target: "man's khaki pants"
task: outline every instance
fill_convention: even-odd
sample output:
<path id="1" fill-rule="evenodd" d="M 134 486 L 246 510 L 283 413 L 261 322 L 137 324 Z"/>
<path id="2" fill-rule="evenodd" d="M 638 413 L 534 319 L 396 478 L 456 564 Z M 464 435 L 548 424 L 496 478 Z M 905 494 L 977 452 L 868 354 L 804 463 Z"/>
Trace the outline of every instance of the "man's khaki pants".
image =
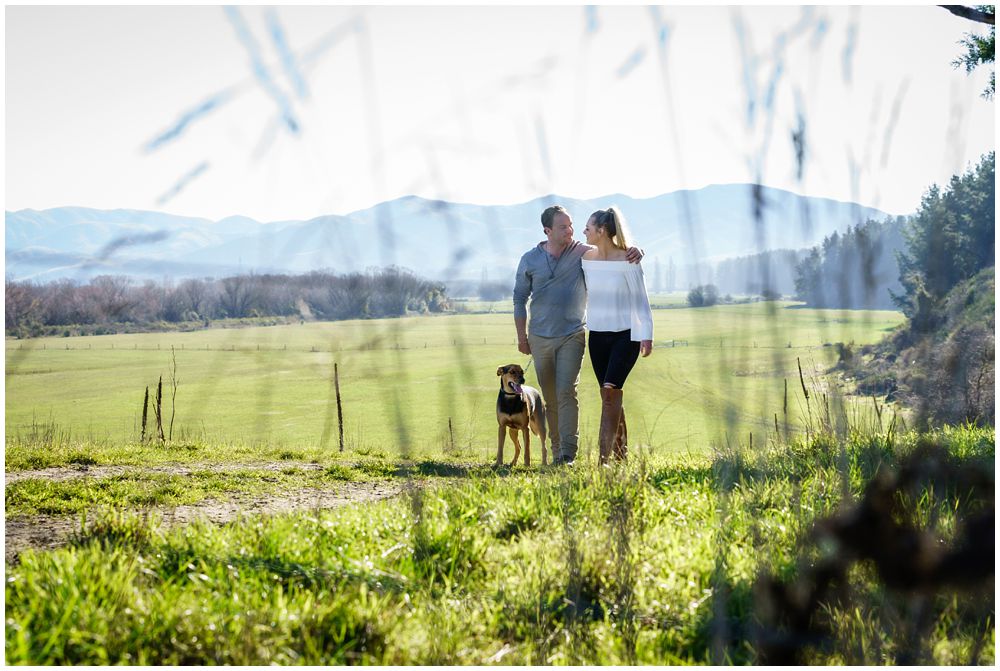
<path id="1" fill-rule="evenodd" d="M 585 332 L 582 330 L 564 337 L 550 338 L 528 335 L 536 375 L 545 403 L 548 434 L 551 438 L 551 451 L 554 460 L 573 460 L 577 456 L 579 431 L 578 426 L 579 407 L 577 391 L 585 346 Z"/>

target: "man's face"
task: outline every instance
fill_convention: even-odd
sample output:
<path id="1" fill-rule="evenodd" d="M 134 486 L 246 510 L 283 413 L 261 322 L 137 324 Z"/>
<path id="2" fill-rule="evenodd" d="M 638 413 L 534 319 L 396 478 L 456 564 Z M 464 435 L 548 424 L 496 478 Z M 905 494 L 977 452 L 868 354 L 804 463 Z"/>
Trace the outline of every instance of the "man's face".
<path id="1" fill-rule="evenodd" d="M 572 241 L 573 233 L 572 221 L 570 217 L 564 213 L 558 212 L 553 218 L 553 226 L 549 229 L 544 229 L 550 243 L 557 246 L 562 247 L 567 245 Z"/>

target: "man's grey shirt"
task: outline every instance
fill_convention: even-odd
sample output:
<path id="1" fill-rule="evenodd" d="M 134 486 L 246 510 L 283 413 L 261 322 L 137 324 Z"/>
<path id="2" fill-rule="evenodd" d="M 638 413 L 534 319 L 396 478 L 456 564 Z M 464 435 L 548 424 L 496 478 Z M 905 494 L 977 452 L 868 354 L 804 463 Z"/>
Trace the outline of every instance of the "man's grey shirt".
<path id="1" fill-rule="evenodd" d="M 586 287 L 581 260 L 588 247 L 577 241 L 572 241 L 557 259 L 544 250 L 545 242 L 540 243 L 522 256 L 516 273 L 513 300 L 515 318 L 528 318 L 528 301 L 530 296 L 530 318 L 528 322 L 528 331 L 531 335 L 545 337 L 563 337 L 582 330 L 585 323 L 586 301 Z"/>

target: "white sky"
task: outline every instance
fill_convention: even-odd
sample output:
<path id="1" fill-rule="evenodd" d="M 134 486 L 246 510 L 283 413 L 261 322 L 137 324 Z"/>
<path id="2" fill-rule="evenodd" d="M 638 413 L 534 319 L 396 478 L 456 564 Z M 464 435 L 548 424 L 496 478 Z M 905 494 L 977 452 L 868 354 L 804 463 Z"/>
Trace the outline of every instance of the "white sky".
<path id="1" fill-rule="evenodd" d="M 345 213 L 406 194 L 485 204 L 519 202 L 550 193 L 585 198 L 615 193 L 641 197 L 710 184 L 754 181 L 758 173 L 765 184 L 809 195 L 852 200 L 898 214 L 915 210 L 926 187 L 966 168 L 995 145 L 995 103 L 980 98 L 989 69 L 970 74 L 951 68 L 963 33 L 985 28 L 935 7 L 770 7 L 660 8 L 668 28 L 664 61 L 660 57 L 653 10 L 647 7 L 597 7 L 595 32 L 588 33 L 584 7 L 245 7 L 241 10 L 277 87 L 289 101 L 302 130 L 297 135 L 274 123 L 279 105 L 254 78 L 248 53 L 222 8 L 214 7 L 6 7 L 6 210 L 63 206 L 150 209 L 215 219 L 240 214 L 266 221 Z M 265 19 L 274 10 L 290 45 L 299 56 L 334 27 L 356 19 L 363 28 L 345 35 L 305 74 L 309 96 L 300 100 L 281 65 Z M 141 148 L 207 97 L 233 85 L 241 85 L 235 99 L 191 123 L 180 137 L 147 154 Z M 791 136 L 799 107 L 806 121 L 807 158 L 804 177 L 797 181 Z M 765 90 L 780 59 L 772 116 L 764 108 Z M 182 177 L 205 166 L 176 196 L 160 201 Z M 852 22 L 856 25 L 850 83 L 844 69 Z M 748 86 L 756 90 L 757 115 L 747 119 Z M 750 64 L 741 55 L 737 26 L 742 20 Z M 267 128 L 278 128 L 271 143 L 261 143 Z"/>

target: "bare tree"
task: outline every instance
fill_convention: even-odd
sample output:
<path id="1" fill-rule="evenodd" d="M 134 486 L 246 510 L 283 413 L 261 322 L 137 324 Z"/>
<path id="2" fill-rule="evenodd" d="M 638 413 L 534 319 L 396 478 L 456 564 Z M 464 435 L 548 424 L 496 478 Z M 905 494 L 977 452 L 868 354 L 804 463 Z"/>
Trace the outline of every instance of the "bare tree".
<path id="1" fill-rule="evenodd" d="M 219 298 L 220 307 L 228 317 L 244 317 L 248 315 L 257 298 L 257 280 L 255 276 L 251 275 L 240 275 L 224 278 L 221 282 L 221 290 Z"/>
<path id="2" fill-rule="evenodd" d="M 125 316 L 130 320 L 141 322 L 153 322 L 164 318 L 164 310 L 168 300 L 169 292 L 167 288 L 151 280 L 146 280 L 140 287 L 132 289 L 129 293 L 133 302 L 133 306 Z"/>
<path id="3" fill-rule="evenodd" d="M 186 309 L 192 311 L 201 317 L 205 317 L 209 316 L 212 293 L 210 281 L 201 279 L 189 279 L 184 281 L 178 286 L 177 291 L 185 300 L 186 305 Z"/>
<path id="4" fill-rule="evenodd" d="M 31 322 L 40 321 L 42 315 L 40 293 L 31 283 L 22 283 L 14 281 L 9 277 L 5 281 L 5 326 L 8 331 L 12 331 Z"/>
<path id="5" fill-rule="evenodd" d="M 74 281 L 67 279 L 60 279 L 46 286 L 43 295 L 43 318 L 46 325 L 83 324 L 95 323 L 100 320 L 99 309 L 96 301 L 79 287 Z"/>
<path id="6" fill-rule="evenodd" d="M 101 275 L 92 279 L 89 286 L 91 295 L 96 302 L 100 314 L 108 321 L 124 321 L 127 317 L 130 310 L 136 305 L 137 301 L 134 295 L 130 290 L 132 286 L 131 278 L 124 276 Z"/>

